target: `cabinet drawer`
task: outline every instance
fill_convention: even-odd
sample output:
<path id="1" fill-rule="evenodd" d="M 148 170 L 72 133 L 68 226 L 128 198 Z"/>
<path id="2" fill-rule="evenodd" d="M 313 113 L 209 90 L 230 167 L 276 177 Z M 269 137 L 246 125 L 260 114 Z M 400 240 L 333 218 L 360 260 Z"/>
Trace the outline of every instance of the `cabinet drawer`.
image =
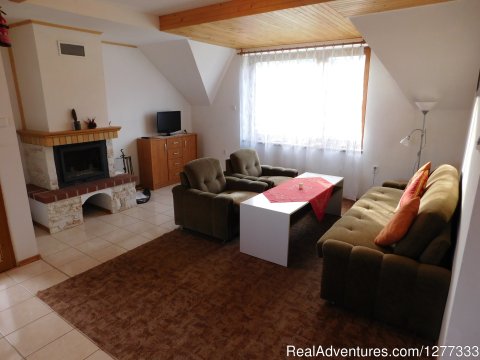
<path id="1" fill-rule="evenodd" d="M 169 158 L 168 160 L 168 164 L 169 170 L 175 168 L 180 168 L 181 171 L 183 168 L 183 161 L 181 157 L 179 158 Z"/>
<path id="2" fill-rule="evenodd" d="M 182 138 L 170 138 L 172 139 L 167 139 L 167 146 L 169 150 L 175 148 L 181 148 L 183 143 L 182 140 Z"/>
<path id="3" fill-rule="evenodd" d="M 181 147 L 178 148 L 168 149 L 168 157 L 169 161 L 171 159 L 181 158 L 183 154 L 183 151 Z"/>

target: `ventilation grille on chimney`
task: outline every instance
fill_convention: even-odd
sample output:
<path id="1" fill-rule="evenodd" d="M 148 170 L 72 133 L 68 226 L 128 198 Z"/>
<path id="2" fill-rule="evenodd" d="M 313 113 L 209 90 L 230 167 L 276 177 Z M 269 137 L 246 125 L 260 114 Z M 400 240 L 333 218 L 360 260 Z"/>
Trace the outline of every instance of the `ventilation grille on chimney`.
<path id="1" fill-rule="evenodd" d="M 85 57 L 85 47 L 82 45 L 67 43 L 58 41 L 59 54 L 62 55 L 67 55 Z"/>

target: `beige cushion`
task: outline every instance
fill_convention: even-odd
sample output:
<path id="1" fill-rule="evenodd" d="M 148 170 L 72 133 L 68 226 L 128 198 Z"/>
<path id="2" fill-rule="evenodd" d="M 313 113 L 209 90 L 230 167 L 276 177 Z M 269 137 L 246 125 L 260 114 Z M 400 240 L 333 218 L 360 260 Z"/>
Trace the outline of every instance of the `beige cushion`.
<path id="1" fill-rule="evenodd" d="M 375 245 L 373 241 L 376 237 L 389 221 L 392 216 L 402 194 L 402 190 L 384 187 L 373 187 L 355 203 L 353 207 L 345 213 L 343 217 L 336 222 L 320 239 L 317 245 L 318 255 L 322 255 L 322 246 L 325 241 L 329 239 L 337 240 L 348 243 L 355 246 L 360 245 L 378 250 L 385 253 L 390 253 L 392 249 Z"/>
<path id="2" fill-rule="evenodd" d="M 435 170 L 430 176 L 427 183 L 426 190 L 420 201 L 420 206 L 418 214 L 416 218 L 405 237 L 396 245 L 394 252 L 397 254 L 407 256 L 415 259 L 419 258 L 422 253 L 431 241 L 440 234 L 446 225 L 451 219 L 455 211 L 459 197 L 459 179 L 458 172 L 452 165 L 442 165 Z"/>
<path id="3" fill-rule="evenodd" d="M 258 179 L 263 179 L 271 181 L 273 184 L 273 186 L 277 186 L 282 183 L 284 182 L 292 179 L 292 177 L 282 176 L 262 176 Z"/>
<path id="4" fill-rule="evenodd" d="M 245 191 L 232 190 L 230 191 L 224 191 L 218 195 L 227 196 L 231 198 L 232 198 L 235 205 L 239 205 L 242 202 L 254 196 L 258 195 L 259 194 L 255 192 Z"/>

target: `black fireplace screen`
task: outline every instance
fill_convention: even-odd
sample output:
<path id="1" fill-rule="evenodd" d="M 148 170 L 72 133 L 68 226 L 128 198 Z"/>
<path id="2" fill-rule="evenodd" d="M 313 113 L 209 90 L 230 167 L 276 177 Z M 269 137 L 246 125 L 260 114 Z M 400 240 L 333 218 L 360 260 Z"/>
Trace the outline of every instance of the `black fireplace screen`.
<path id="1" fill-rule="evenodd" d="M 92 180 L 109 177 L 106 143 L 105 140 L 78 144 L 64 145 L 54 147 L 54 155 L 59 187 L 63 187 Z"/>

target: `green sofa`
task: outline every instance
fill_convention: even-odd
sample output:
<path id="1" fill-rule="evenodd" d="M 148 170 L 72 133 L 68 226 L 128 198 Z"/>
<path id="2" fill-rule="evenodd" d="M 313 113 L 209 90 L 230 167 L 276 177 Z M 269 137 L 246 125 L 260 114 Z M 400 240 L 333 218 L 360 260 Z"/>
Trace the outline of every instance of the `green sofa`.
<path id="1" fill-rule="evenodd" d="M 374 239 L 391 218 L 404 190 L 391 187 L 373 187 L 352 206 L 317 242 L 318 255 L 324 258 L 321 285 L 321 297 L 335 304 L 395 326 L 403 328 L 420 336 L 431 339 L 438 339 L 450 284 L 451 270 L 451 260 L 453 255 L 457 216 L 455 216 L 459 197 L 459 178 L 458 171 L 450 165 L 441 165 L 429 177 L 425 193 L 422 197 L 418 214 L 406 235 L 395 246 L 381 247 L 374 244 Z"/>

